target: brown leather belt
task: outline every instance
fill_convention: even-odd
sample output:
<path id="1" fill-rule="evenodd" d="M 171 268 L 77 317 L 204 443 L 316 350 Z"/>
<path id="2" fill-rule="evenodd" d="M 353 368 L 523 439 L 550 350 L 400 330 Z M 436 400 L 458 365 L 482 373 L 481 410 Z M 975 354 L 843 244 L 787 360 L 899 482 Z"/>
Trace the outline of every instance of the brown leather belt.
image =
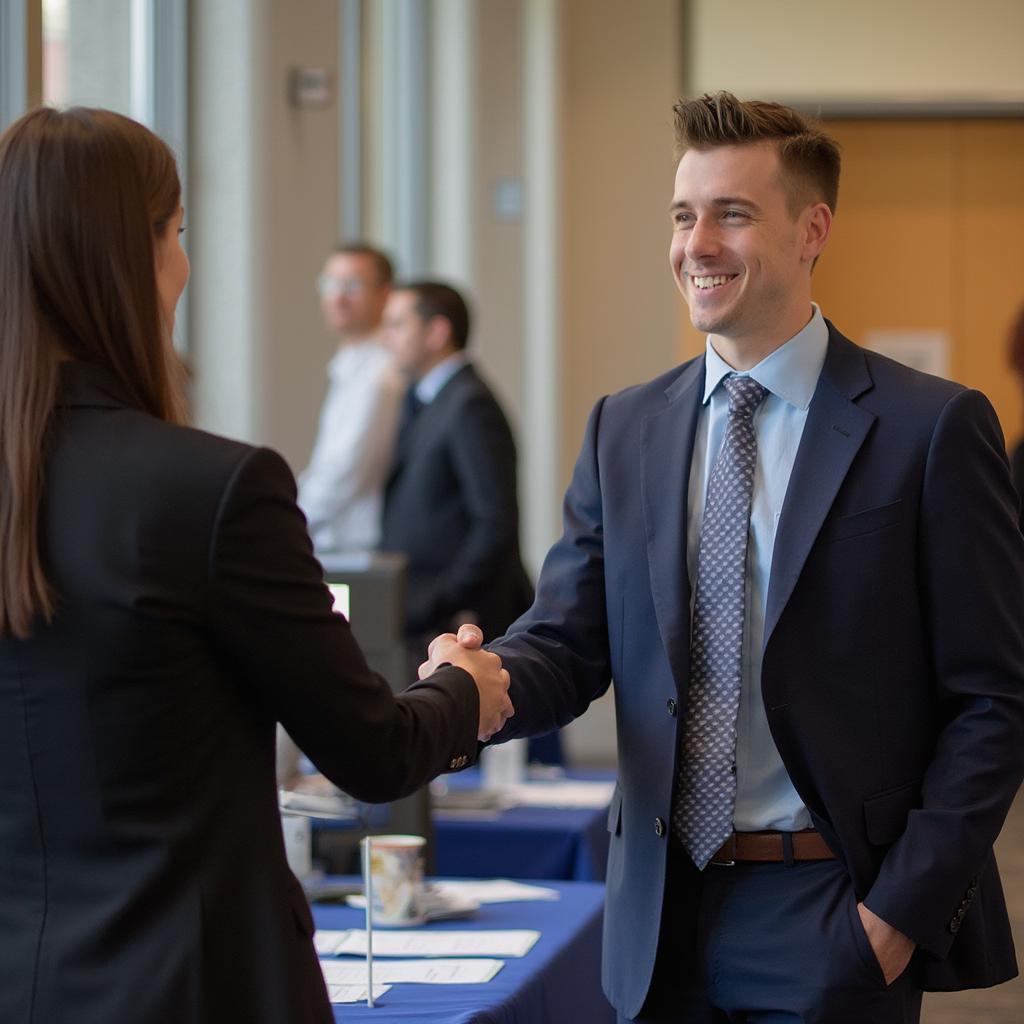
<path id="1" fill-rule="evenodd" d="M 810 861 L 835 859 L 835 855 L 816 830 L 805 830 L 800 832 L 786 833 L 775 831 L 745 832 L 734 832 L 726 842 L 711 858 L 710 864 L 729 866 L 741 862 L 773 862 Z"/>

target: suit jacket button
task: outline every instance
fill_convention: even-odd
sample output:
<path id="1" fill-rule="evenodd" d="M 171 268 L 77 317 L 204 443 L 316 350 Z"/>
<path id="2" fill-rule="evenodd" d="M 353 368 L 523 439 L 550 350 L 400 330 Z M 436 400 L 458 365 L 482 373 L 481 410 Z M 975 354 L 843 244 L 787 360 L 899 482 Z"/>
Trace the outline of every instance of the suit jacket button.
<path id="1" fill-rule="evenodd" d="M 958 932 L 961 922 L 960 918 L 954 917 L 949 923 L 948 927 L 950 932 L 954 934 Z"/>
<path id="2" fill-rule="evenodd" d="M 672 698 L 668 698 L 667 703 L 667 711 L 670 716 L 676 716 L 677 712 L 677 703 L 676 699 Z"/>
<path id="3" fill-rule="evenodd" d="M 661 837 L 665 834 L 665 822 L 660 818 L 655 818 L 654 825 L 654 829 L 656 836 Z"/>

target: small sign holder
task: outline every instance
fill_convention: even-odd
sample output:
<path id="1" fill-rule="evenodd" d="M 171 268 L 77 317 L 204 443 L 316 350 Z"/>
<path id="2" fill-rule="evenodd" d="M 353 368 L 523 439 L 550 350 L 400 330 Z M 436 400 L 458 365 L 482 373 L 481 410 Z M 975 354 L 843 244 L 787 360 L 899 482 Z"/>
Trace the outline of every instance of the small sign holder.
<path id="1" fill-rule="evenodd" d="M 373 991 L 372 911 L 373 893 L 372 884 L 371 837 L 367 836 L 361 841 L 363 857 L 362 861 L 365 901 L 365 913 L 367 980 L 367 1006 L 371 1008 L 375 1006 Z"/>

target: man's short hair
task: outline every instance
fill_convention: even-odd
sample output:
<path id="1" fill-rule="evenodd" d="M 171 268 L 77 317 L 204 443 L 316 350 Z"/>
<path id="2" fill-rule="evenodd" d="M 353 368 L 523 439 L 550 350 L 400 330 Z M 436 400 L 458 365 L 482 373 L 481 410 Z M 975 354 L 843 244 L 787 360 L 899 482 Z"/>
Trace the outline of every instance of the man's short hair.
<path id="1" fill-rule="evenodd" d="M 332 251 L 332 255 L 360 255 L 365 256 L 372 260 L 377 272 L 377 285 L 390 285 L 393 280 L 393 267 L 390 259 L 384 252 L 369 244 L 361 241 L 338 243 Z"/>
<path id="2" fill-rule="evenodd" d="M 841 161 L 838 143 L 797 111 L 777 103 L 757 100 L 741 101 L 728 91 L 680 100 L 674 105 L 676 153 L 678 159 L 689 149 L 701 151 L 723 146 L 740 145 L 769 141 L 776 143 L 786 182 L 791 211 L 795 213 L 810 202 L 823 201 L 834 214 L 837 203 Z"/>
<path id="3" fill-rule="evenodd" d="M 426 321 L 436 316 L 440 316 L 447 320 L 450 326 L 453 345 L 458 350 L 466 349 L 470 328 L 470 314 L 466 303 L 460 293 L 450 286 L 439 282 L 429 281 L 401 282 L 395 289 L 412 292 L 415 297 L 415 308 L 417 315 Z"/>

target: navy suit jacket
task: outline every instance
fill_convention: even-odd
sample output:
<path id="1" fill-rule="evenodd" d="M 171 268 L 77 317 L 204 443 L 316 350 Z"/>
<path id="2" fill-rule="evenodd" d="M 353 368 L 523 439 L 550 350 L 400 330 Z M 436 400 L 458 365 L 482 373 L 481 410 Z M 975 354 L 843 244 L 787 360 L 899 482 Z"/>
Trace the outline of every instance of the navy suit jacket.
<path id="1" fill-rule="evenodd" d="M 779 522 L 768 594 L 761 689 L 772 733 L 790 776 L 819 829 L 847 870 L 858 898 L 921 946 L 912 967 L 927 990 L 992 985 L 1016 974 L 1014 951 L 992 847 L 1024 771 L 1024 552 L 1000 429 L 983 395 L 860 349 L 830 326 L 828 353 L 810 409 Z M 647 384 L 602 399 L 593 411 L 565 503 L 563 536 L 546 558 L 534 605 L 493 648 L 510 671 L 516 715 L 497 739 L 545 731 L 582 713 L 614 677 L 620 777 L 611 809 L 604 970 L 605 989 L 616 1008 L 632 1017 L 649 992 L 660 938 L 673 781 L 687 699 L 690 613 L 685 524 L 690 461 L 705 377 L 702 356 Z M 686 898 L 665 917 L 688 921 Z"/>

